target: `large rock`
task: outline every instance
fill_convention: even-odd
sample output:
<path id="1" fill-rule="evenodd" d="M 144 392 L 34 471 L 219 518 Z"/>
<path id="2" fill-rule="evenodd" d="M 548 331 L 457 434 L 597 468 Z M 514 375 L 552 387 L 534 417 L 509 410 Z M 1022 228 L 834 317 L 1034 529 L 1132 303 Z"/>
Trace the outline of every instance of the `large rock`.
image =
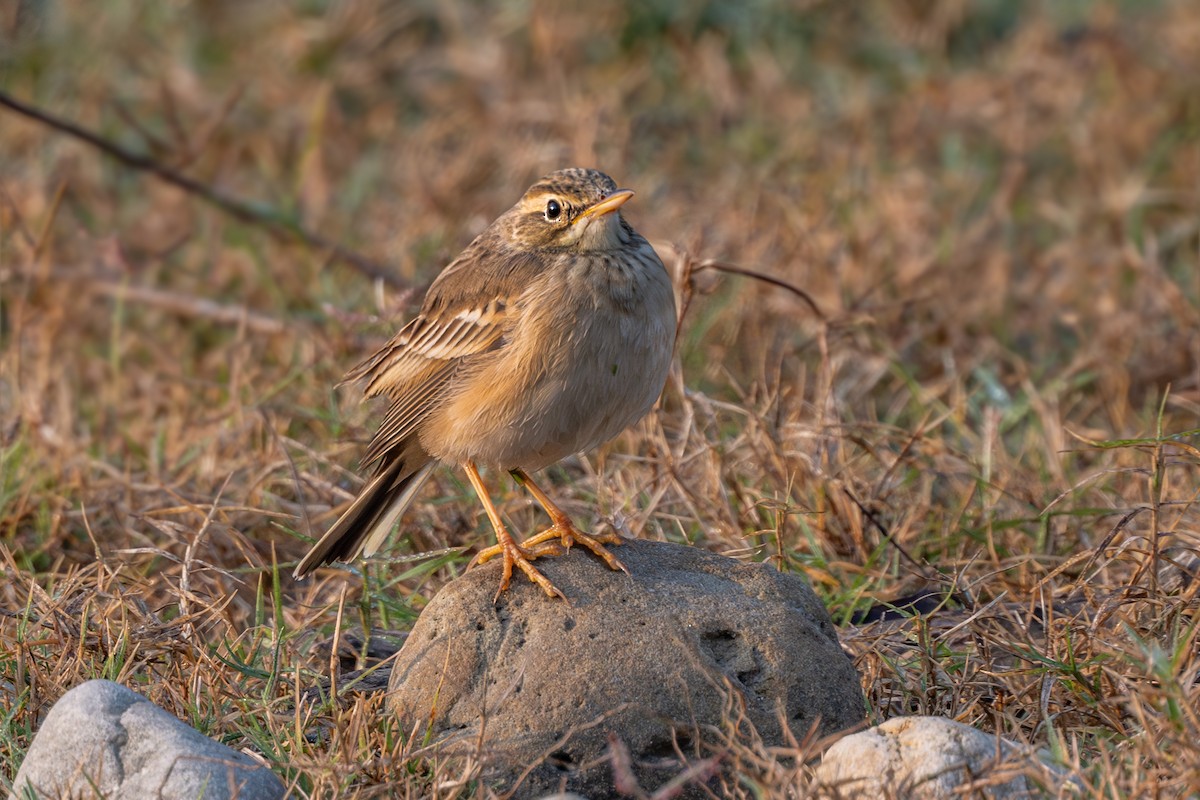
<path id="1" fill-rule="evenodd" d="M 26 799 L 31 791 L 43 799 L 103 797 L 109 800 L 156 798 L 165 800 L 276 800 L 286 793 L 280 780 L 268 769 L 248 757 L 201 734 L 132 691 L 108 680 L 91 680 L 70 690 L 54 705 L 41 726 L 15 778 L 9 800 Z"/>
<path id="2" fill-rule="evenodd" d="M 632 755 L 632 775 L 650 791 L 681 772 L 676 747 L 693 763 L 711 754 L 717 731 L 746 733 L 752 726 L 768 745 L 785 743 L 781 718 L 799 739 L 815 725 L 823 735 L 860 723 L 865 708 L 857 673 L 840 647 L 829 616 L 806 582 L 762 564 L 747 564 L 691 547 L 632 540 L 614 551 L 631 573 L 614 572 L 580 547 L 564 556 L 541 559 L 535 563 L 569 597 L 569 602 L 550 599 L 518 572 L 510 589 L 493 602 L 501 567 L 493 561 L 446 586 L 425 609 L 400 653 L 391 675 L 392 709 L 424 740 L 437 742 L 441 754 L 476 753 L 481 744 L 493 769 L 488 779 L 524 798 L 565 789 L 593 797 L 613 795 L 614 781 L 609 756 L 609 735 L 616 735 Z"/>
<path id="3" fill-rule="evenodd" d="M 1042 762 L 1030 749 L 949 719 L 929 717 L 895 717 L 871 729 L 841 738 L 825 754 L 816 774 L 819 783 L 840 798 L 870 800 L 888 795 L 923 800 L 939 800 L 962 797 L 1025 798 L 1040 795 L 1039 786 L 1069 787 L 1058 770 Z"/>

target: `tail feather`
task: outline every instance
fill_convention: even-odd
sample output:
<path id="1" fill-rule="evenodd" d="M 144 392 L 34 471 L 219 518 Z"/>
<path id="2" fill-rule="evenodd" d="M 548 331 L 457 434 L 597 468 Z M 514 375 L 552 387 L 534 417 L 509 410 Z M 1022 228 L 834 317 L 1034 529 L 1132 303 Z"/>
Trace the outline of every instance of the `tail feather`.
<path id="1" fill-rule="evenodd" d="M 360 552 L 370 556 L 381 547 L 396 521 L 409 505 L 431 472 L 434 462 L 428 461 L 413 469 L 410 459 L 397 458 L 369 482 L 351 505 L 299 563 L 293 573 L 295 578 L 302 578 L 320 566 L 335 561 L 350 561 Z"/>
<path id="2" fill-rule="evenodd" d="M 374 555 L 385 542 L 393 527 L 400 517 L 412 502 L 415 496 L 424 484 L 436 463 L 430 461 L 395 487 L 400 492 L 373 525 L 371 532 L 364 538 L 361 553 L 368 557 Z"/>

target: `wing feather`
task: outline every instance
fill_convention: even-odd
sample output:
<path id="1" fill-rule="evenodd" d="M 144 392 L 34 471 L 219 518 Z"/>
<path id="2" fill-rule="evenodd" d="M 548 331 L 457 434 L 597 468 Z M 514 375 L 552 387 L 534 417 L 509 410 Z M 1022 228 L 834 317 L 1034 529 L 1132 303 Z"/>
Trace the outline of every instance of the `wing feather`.
<path id="1" fill-rule="evenodd" d="M 499 346 L 508 326 L 507 303 L 494 301 L 482 308 L 465 308 L 453 313 L 442 312 L 436 316 L 419 316 L 404 327 L 390 342 L 348 374 L 346 381 L 366 380 L 365 396 L 387 395 L 391 404 L 364 457 L 364 465 L 385 465 L 388 454 L 402 448 L 406 439 L 415 433 L 420 424 L 437 405 L 455 371 L 464 358 Z"/>
<path id="2" fill-rule="evenodd" d="M 492 238 L 480 236 L 438 276 L 427 293 L 420 314 L 403 327 L 387 344 L 348 373 L 343 382 L 365 382 L 365 396 L 386 395 L 392 403 L 367 451 L 365 461 L 385 470 L 389 454 L 400 450 L 433 410 L 442 402 L 445 392 L 453 390 L 453 376 L 464 359 L 502 346 L 513 324 L 521 296 L 544 265 L 525 252 L 509 249 Z"/>
<path id="3" fill-rule="evenodd" d="M 394 401 L 376 432 L 363 458 L 364 467 L 379 462 L 382 467 L 387 455 L 402 448 L 407 438 L 412 435 L 434 405 L 452 374 L 452 369 L 443 364 L 437 369 L 411 393 Z"/>

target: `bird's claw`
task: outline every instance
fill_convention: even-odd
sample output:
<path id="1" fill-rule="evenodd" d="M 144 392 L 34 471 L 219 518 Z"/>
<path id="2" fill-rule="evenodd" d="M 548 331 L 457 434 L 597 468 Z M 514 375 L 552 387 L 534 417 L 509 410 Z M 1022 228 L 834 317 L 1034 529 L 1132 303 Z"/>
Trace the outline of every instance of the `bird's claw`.
<path id="1" fill-rule="evenodd" d="M 466 568 L 470 569 L 499 555 L 503 561 L 503 572 L 500 584 L 493 601 L 498 602 L 500 595 L 509 587 L 514 566 L 518 567 L 529 579 L 540 587 L 550 597 L 556 597 L 566 600 L 566 596 L 554 584 L 532 565 L 532 561 L 543 556 L 560 555 L 564 550 L 555 542 L 540 542 L 531 547 L 524 543 L 518 544 L 507 536 L 495 545 L 478 552 Z"/>

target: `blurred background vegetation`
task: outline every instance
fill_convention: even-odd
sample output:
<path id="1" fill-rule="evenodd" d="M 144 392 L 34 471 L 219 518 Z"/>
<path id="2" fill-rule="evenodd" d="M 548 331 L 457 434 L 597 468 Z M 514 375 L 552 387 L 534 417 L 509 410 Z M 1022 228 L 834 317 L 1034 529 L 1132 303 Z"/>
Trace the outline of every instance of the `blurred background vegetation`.
<path id="1" fill-rule="evenodd" d="M 10 110 L 0 109 L 0 528 L 7 609 L 69 609 L 101 573 L 144 604 L 146 631 L 196 624 L 213 641 L 261 636 L 290 647 L 284 666 L 311 663 L 303 631 L 328 629 L 341 578 L 297 588 L 278 575 L 357 486 L 353 471 L 372 418 L 353 392 L 333 389 L 343 373 L 398 326 L 428 281 L 538 175 L 567 165 L 596 166 L 639 193 L 626 215 L 657 247 L 689 302 L 679 344 L 680 368 L 654 418 L 609 449 L 551 471 L 586 516 L 628 522 L 639 535 L 682 540 L 808 573 L 841 622 L 864 604 L 942 580 L 969 599 L 1005 598 L 1032 606 L 1049 596 L 1123 608 L 1088 653 L 1073 653 L 1048 696 L 1029 676 L 1032 662 L 987 663 L 987 681 L 963 662 L 935 688 L 861 641 L 856 651 L 874 711 L 928 709 L 1032 741 L 1143 742 L 1147 750 L 1107 777 L 1125 792 L 1144 780 L 1188 781 L 1129 720 L 1155 710 L 1160 695 L 1124 696 L 1152 641 L 1179 655 L 1165 672 L 1190 699 L 1192 584 L 1165 598 L 1167 552 L 1194 554 L 1200 390 L 1200 8 L 1187 0 L 920 0 L 692 2 L 191 2 L 13 0 L 0 6 L 0 90 L 252 207 L 250 222 Z M 455 556 L 414 568 L 385 564 L 349 589 L 366 625 L 401 627 L 466 560 Z M 473 544 L 487 531 L 459 477 L 446 472 L 411 519 L 398 552 Z M 103 673 L 134 681 L 193 669 L 204 648 L 119 661 L 96 643 L 49 685 Z M 305 229 L 385 267 L 388 281 L 282 231 Z M 713 261 L 741 265 L 797 286 L 816 303 L 767 283 L 702 268 Z M 1160 724 L 1191 759 L 1200 731 L 1184 713 Z M 25 696 L 8 717 L 31 727 L 42 701 Z M 507 488 L 507 511 L 526 529 L 538 518 Z M 175 709 L 201 702 L 183 687 L 154 698 Z M 239 722 L 211 722 L 215 731 L 264 743 Z M 19 726 L 3 748 L 14 759 L 27 744 Z M 1145 588 L 1141 606 L 1121 599 L 1131 585 Z"/>

